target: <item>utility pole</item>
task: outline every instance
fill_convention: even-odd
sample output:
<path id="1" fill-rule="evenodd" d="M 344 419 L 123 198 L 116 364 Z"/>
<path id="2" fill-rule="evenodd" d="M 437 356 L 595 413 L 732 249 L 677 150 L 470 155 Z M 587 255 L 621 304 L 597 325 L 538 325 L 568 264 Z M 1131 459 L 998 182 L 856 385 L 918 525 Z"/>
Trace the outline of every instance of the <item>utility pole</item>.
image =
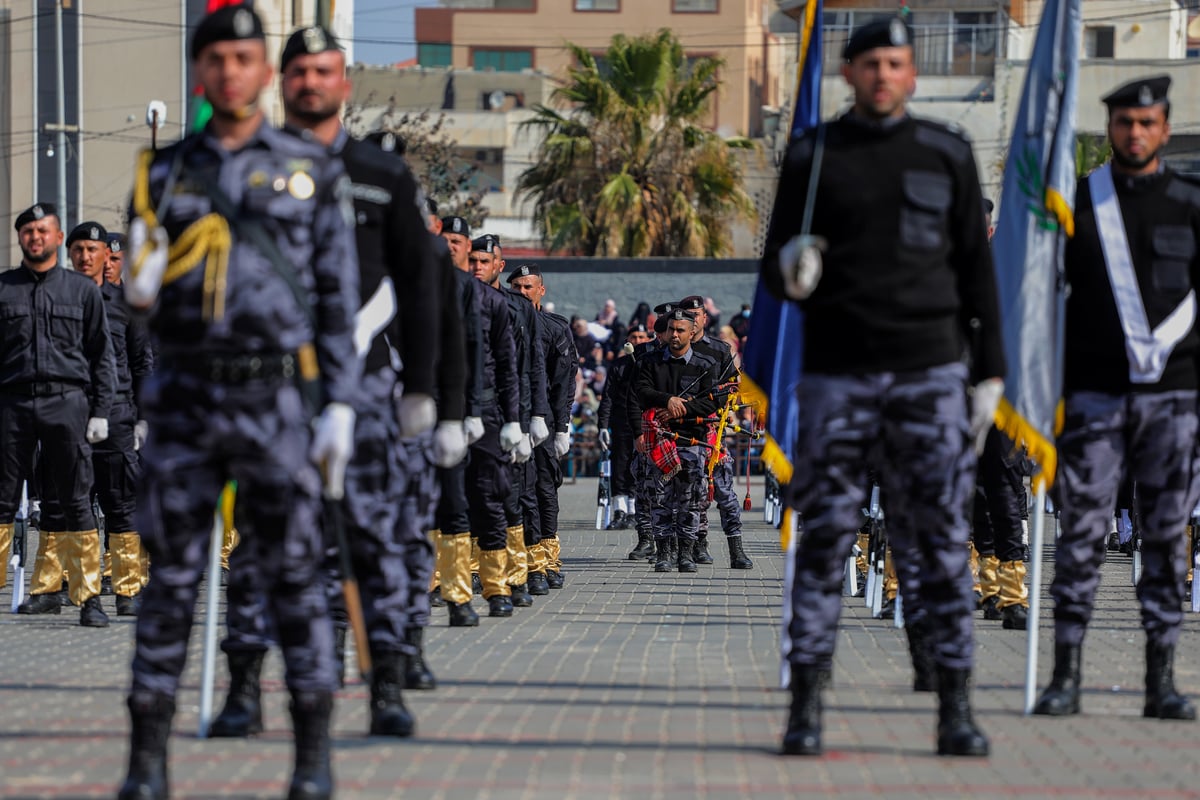
<path id="1" fill-rule="evenodd" d="M 326 27 L 327 29 L 331 27 L 334 0 L 316 0 L 316 5 L 315 20 L 316 24 Z"/>
<path id="2" fill-rule="evenodd" d="M 62 229 L 69 232 L 66 180 L 67 157 L 68 153 L 66 135 L 67 131 L 78 132 L 78 125 L 67 126 L 65 119 L 65 93 L 64 76 L 63 19 L 62 12 L 64 0 L 55 0 L 56 84 L 56 123 L 45 125 L 46 132 L 56 132 L 57 144 L 57 197 L 58 215 Z"/>

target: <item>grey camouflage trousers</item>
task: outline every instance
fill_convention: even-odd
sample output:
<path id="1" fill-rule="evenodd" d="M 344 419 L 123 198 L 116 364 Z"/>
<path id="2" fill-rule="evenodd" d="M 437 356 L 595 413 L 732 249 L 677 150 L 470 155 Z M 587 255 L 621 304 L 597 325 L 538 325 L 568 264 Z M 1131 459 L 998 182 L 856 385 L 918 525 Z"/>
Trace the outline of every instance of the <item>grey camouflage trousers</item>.
<path id="1" fill-rule="evenodd" d="M 1142 520 L 1142 573 L 1137 588 L 1143 625 L 1150 643 L 1168 645 L 1177 643 L 1183 616 L 1181 608 L 1187 568 L 1185 526 L 1200 493 L 1197 483 L 1197 392 L 1190 391 L 1116 395 L 1082 391 L 1066 397 L 1064 427 L 1058 441 L 1061 534 L 1056 547 L 1055 575 L 1050 591 L 1055 601 L 1055 637 L 1060 644 L 1081 644 L 1090 621 L 1111 519 L 1116 506 L 1118 491 L 1126 475 L 1135 484 Z"/>
<path id="2" fill-rule="evenodd" d="M 796 467 L 787 493 L 791 507 L 803 514 L 803 532 L 794 544 L 785 584 L 782 648 L 785 664 L 831 668 L 840 612 L 844 564 L 862 521 L 861 510 L 867 503 L 868 469 L 879 475 L 887 507 L 889 538 L 900 575 L 920 573 L 920 580 L 901 583 L 904 604 L 921 608 L 929 623 L 933 656 L 939 665 L 960 670 L 973 666 L 972 613 L 975 607 L 968 561 L 968 503 L 974 487 L 975 454 L 970 444 L 966 394 L 967 367 L 956 363 L 908 373 L 879 373 L 860 376 L 805 374 L 797 390 L 800 416 Z"/>

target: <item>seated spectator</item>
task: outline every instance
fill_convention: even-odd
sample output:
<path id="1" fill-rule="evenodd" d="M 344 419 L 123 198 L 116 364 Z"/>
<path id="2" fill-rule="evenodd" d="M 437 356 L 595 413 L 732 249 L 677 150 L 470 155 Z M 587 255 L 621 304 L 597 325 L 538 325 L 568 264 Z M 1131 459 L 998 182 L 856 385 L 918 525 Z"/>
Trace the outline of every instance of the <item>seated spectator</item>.
<path id="1" fill-rule="evenodd" d="M 596 315 L 596 322 L 606 327 L 610 327 L 618 320 L 618 315 L 614 299 L 606 299 L 603 309 Z"/>
<path id="2" fill-rule="evenodd" d="M 587 321 L 579 317 L 574 317 L 571 322 L 576 353 L 578 354 L 580 366 L 587 364 L 597 343 L 596 339 L 589 330 Z"/>
<path id="3" fill-rule="evenodd" d="M 640 324 L 646 326 L 647 330 L 652 330 L 653 322 L 651 318 L 653 315 L 651 307 L 648 303 L 643 301 L 639 303 L 634 313 L 629 320 L 627 328 L 632 328 Z"/>
<path id="4" fill-rule="evenodd" d="M 706 332 L 711 336 L 716 335 L 720 328 L 720 309 L 716 306 L 712 297 L 705 297 L 704 305 L 707 316 Z"/>

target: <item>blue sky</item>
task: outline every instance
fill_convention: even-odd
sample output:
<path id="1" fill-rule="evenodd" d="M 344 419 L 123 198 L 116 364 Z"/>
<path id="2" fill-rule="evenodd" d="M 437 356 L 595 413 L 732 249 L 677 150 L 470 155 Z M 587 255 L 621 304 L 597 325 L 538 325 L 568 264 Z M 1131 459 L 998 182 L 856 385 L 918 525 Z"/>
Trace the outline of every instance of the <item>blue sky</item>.
<path id="1" fill-rule="evenodd" d="M 355 61 L 370 64 L 389 64 L 415 57 L 416 52 L 413 26 L 414 8 L 436 6 L 437 0 L 355 0 L 354 12 L 355 18 Z"/>

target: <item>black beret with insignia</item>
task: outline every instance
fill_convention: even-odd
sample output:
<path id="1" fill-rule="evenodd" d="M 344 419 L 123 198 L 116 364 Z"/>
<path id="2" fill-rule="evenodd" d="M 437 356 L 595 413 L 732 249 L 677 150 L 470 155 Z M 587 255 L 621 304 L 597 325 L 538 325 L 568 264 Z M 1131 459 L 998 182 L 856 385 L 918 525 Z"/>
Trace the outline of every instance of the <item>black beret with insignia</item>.
<path id="1" fill-rule="evenodd" d="M 456 216 L 451 216 L 442 218 L 443 233 L 454 233 L 469 237 L 470 236 L 468 223 L 464 218 Z"/>
<path id="2" fill-rule="evenodd" d="M 113 232 L 109 232 L 107 239 L 108 245 L 110 250 L 115 253 L 123 252 L 125 247 L 125 238 L 124 234 Z"/>
<path id="3" fill-rule="evenodd" d="M 507 278 L 507 283 L 511 284 L 517 279 L 532 276 L 537 276 L 541 277 L 542 274 L 540 268 L 537 264 L 523 264 L 511 272 Z"/>
<path id="4" fill-rule="evenodd" d="M 694 322 L 696 321 L 696 316 L 694 313 L 678 308 L 669 314 L 669 319 L 679 321 L 686 320 Z"/>
<path id="5" fill-rule="evenodd" d="M 846 61 L 850 61 L 863 52 L 882 47 L 913 46 L 913 31 L 906 21 L 897 16 L 874 18 L 853 31 L 843 51 L 843 56 Z"/>
<path id="6" fill-rule="evenodd" d="M 677 308 L 677 303 L 671 302 L 667 303 L 664 303 L 654 307 L 654 312 L 659 315 L 668 315 Z"/>
<path id="7" fill-rule="evenodd" d="M 1139 79 L 1120 86 L 1101 99 L 1109 109 L 1118 108 L 1132 108 L 1149 107 L 1167 102 L 1171 78 L 1168 74 Z"/>
<path id="8" fill-rule="evenodd" d="M 75 241 L 97 241 L 107 244 L 108 233 L 104 227 L 96 222 L 89 221 L 81 223 L 73 228 L 67 238 L 66 243 L 68 247 Z"/>
<path id="9" fill-rule="evenodd" d="M 485 234 L 471 241 L 471 252 L 480 252 L 493 253 L 496 245 L 496 240 L 493 236 Z"/>
<path id="10" fill-rule="evenodd" d="M 632 335 L 637 333 L 646 334 L 650 332 L 646 325 L 642 323 L 638 323 L 631 326 L 627 332 L 627 336 Z"/>
<path id="11" fill-rule="evenodd" d="M 694 295 L 683 298 L 677 305 L 678 308 L 691 311 L 700 310 L 704 310 L 704 297 Z"/>
<path id="12" fill-rule="evenodd" d="M 240 4 L 221 8 L 206 16 L 198 25 L 193 35 L 190 51 L 192 60 L 196 60 L 205 48 L 211 44 L 222 41 L 253 40 L 266 40 L 262 20 L 249 6 Z"/>
<path id="13" fill-rule="evenodd" d="M 18 215 L 15 222 L 15 230 L 19 231 L 25 225 L 48 216 L 53 216 L 57 217 L 57 209 L 53 204 L 47 203 L 38 203 L 25 210 Z"/>
<path id="14" fill-rule="evenodd" d="M 282 51 L 280 59 L 280 71 L 285 70 L 290 62 L 297 56 L 305 54 L 316 54 L 331 51 L 341 52 L 342 48 L 333 33 L 323 26 L 314 25 L 298 29 L 291 34 Z"/>

